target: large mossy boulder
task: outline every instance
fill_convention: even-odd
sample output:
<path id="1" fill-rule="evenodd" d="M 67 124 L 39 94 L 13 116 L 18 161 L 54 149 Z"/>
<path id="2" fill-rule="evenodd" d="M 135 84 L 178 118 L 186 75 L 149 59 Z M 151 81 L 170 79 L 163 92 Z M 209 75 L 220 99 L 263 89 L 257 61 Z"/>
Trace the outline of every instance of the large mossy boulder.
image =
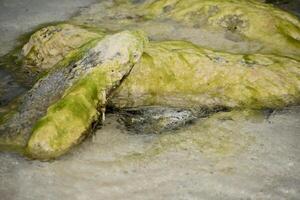
<path id="1" fill-rule="evenodd" d="M 142 54 L 146 39 L 141 33 L 121 32 L 121 33 L 106 37 L 93 48 L 89 50 L 85 56 L 74 65 L 79 68 L 84 68 L 90 65 L 90 68 L 63 94 L 62 98 L 48 108 L 45 116 L 36 123 L 33 128 L 32 135 L 27 146 L 26 151 L 31 157 L 43 159 L 53 158 L 63 154 L 82 139 L 83 139 L 92 127 L 92 123 L 98 120 L 100 114 L 104 115 L 107 95 L 108 97 L 112 90 L 119 85 L 122 79 L 129 74 L 130 70 L 139 59 Z"/>

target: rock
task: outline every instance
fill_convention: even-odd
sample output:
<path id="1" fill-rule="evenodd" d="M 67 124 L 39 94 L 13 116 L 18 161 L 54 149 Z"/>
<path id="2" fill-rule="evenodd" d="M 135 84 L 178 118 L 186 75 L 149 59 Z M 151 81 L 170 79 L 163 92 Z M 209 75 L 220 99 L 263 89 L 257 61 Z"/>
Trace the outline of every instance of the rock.
<path id="1" fill-rule="evenodd" d="M 50 105 L 61 98 L 65 90 L 73 84 L 75 80 L 79 79 L 86 69 L 79 69 L 75 67 L 76 62 L 84 57 L 88 50 L 94 46 L 99 41 L 95 40 L 71 52 L 61 61 L 54 66 L 53 69 L 36 83 L 27 93 L 20 97 L 19 104 L 16 108 L 7 113 L 2 117 L 6 120 L 1 120 L 0 127 L 0 145 L 3 146 L 19 146 L 24 147 L 27 143 L 32 131 L 32 128 L 36 121 L 44 115 Z"/>
<path id="2" fill-rule="evenodd" d="M 254 109 L 279 108 L 290 105 L 297 104 L 300 102 L 300 63 L 295 60 L 279 56 L 255 54 L 251 55 L 238 55 L 212 51 L 195 45 L 189 42 L 179 41 L 165 41 L 163 42 L 152 42 L 145 49 L 141 60 L 132 70 L 130 74 L 114 93 L 109 104 L 113 107 L 120 108 L 135 108 L 141 106 L 162 106 L 180 108 L 191 108 L 197 110 L 204 108 L 208 108 L 212 109 L 220 107 L 231 108 L 250 108 Z"/>
<path id="3" fill-rule="evenodd" d="M 216 108 L 213 110 L 205 108 L 198 110 L 179 108 L 172 107 L 152 106 L 145 106 L 147 107 L 126 108 L 118 111 L 120 117 L 119 121 L 123 123 L 126 127 L 128 131 L 133 132 L 137 134 L 158 134 L 163 133 L 167 131 L 171 131 L 176 130 L 194 122 L 196 119 L 208 117 L 214 113 L 227 110 L 224 108 Z"/>
<path id="4" fill-rule="evenodd" d="M 157 106 L 155 107 L 144 107 L 124 109 L 120 112 L 121 119 L 129 131 L 134 132 L 138 134 L 158 134 L 163 132 L 177 129 L 184 126 L 186 124 L 190 123 L 197 118 L 197 114 L 192 111 L 183 109 L 162 107 Z"/>
<path id="5" fill-rule="evenodd" d="M 30 157 L 42 159 L 50 159 L 61 155 L 83 139 L 87 134 L 93 123 L 98 120 L 100 114 L 104 115 L 104 111 L 107 98 L 113 89 L 118 86 L 123 78 L 128 74 L 135 63 L 139 60 L 146 42 L 146 38 L 139 32 L 130 32 L 126 31 L 110 36 L 106 37 L 87 52 L 84 57 L 74 64 L 74 69 L 85 71 L 74 84 L 65 91 L 61 99 L 60 99 L 49 107 L 44 117 L 40 119 L 35 124 L 30 139 L 26 148 L 26 152 Z"/>
<path id="6" fill-rule="evenodd" d="M 79 25 L 73 25 L 65 23 L 66 24 L 59 24 L 37 29 L 35 33 L 31 35 L 28 33 L 20 36 L 19 41 L 24 45 L 17 46 L 11 51 L 2 57 L 0 57 L 0 67 L 10 72 L 14 78 L 26 88 L 31 88 L 40 78 L 44 76 L 70 53 L 77 50 L 86 44 L 94 40 L 98 40 L 104 37 L 105 31 L 100 28 L 92 28 Z"/>
<path id="7" fill-rule="evenodd" d="M 73 50 L 77 49 L 87 43 L 93 40 L 102 38 L 104 34 L 100 29 L 92 31 L 85 29 L 79 26 L 68 24 L 58 24 L 60 25 L 46 27 L 39 30 L 32 35 L 27 43 L 23 46 L 21 54 L 23 58 L 23 65 L 22 67 L 26 68 L 30 71 L 34 71 L 43 72 L 47 71 L 54 66 Z"/>
<path id="8" fill-rule="evenodd" d="M 50 159 L 61 155 L 83 139 L 104 111 L 108 100 L 110 107 L 121 109 L 133 108 L 137 110 L 146 106 L 152 106 L 169 107 L 180 110 L 181 115 L 189 112 L 181 118 L 175 115 L 167 117 L 165 114 L 172 111 L 166 109 L 146 112 L 140 112 L 149 116 L 142 123 L 150 122 L 148 126 L 141 126 L 136 123 L 132 127 L 137 127 L 149 130 L 150 126 L 157 127 L 157 132 L 177 128 L 192 120 L 195 116 L 187 110 L 191 110 L 196 113 L 204 109 L 209 111 L 208 113 L 225 108 L 254 109 L 277 108 L 299 103 L 300 96 L 299 61 L 279 56 L 255 54 L 251 55 L 238 55 L 212 51 L 195 45 L 189 42 L 177 41 L 151 42 L 145 46 L 144 37 L 137 33 L 125 31 L 111 36 L 106 37 L 102 40 L 93 40 L 77 50 L 72 51 L 61 61 L 24 96 L 17 111 L 7 118 L 5 123 L 0 126 L 2 144 L 23 146 L 27 144 L 26 151 L 30 157 L 42 159 Z M 142 119 L 138 115 L 135 119 Z"/>

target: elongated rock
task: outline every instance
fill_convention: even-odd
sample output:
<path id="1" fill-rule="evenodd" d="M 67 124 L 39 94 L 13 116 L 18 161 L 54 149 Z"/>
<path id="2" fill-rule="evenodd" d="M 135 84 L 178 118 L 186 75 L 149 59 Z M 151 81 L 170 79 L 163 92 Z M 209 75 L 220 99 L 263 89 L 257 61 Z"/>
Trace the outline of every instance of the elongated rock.
<path id="1" fill-rule="evenodd" d="M 258 54 L 248 55 L 239 55 L 217 52 L 202 48 L 191 43 L 182 41 L 167 41 L 163 42 L 153 42 L 149 44 L 145 50 L 141 60 L 133 69 L 129 76 L 115 92 L 111 100 L 110 105 L 114 107 L 121 108 L 145 106 L 156 106 L 154 105 L 182 108 L 190 108 L 198 110 L 202 108 L 208 108 L 212 109 L 220 107 L 235 108 L 251 108 L 255 109 L 274 108 L 280 108 L 286 106 L 300 103 L 300 63 L 296 60 L 270 55 L 262 55 Z"/>
<path id="2" fill-rule="evenodd" d="M 67 91 L 71 91 L 73 87 L 78 87 L 82 84 L 88 84 L 86 90 L 92 93 L 87 94 L 86 98 L 91 98 L 92 94 L 94 109 L 98 108 L 97 96 L 109 93 L 112 87 L 118 86 L 119 81 L 128 73 L 133 65 L 139 58 L 142 53 L 143 46 L 146 40 L 144 36 L 138 32 L 132 32 L 126 31 L 119 34 L 108 36 L 103 40 L 99 39 L 93 40 L 79 48 L 72 51 L 61 61 L 53 67 L 49 73 L 37 82 L 31 90 L 20 100 L 20 104 L 16 110 L 9 113 L 0 119 L 0 148 L 6 148 L 23 147 L 27 145 L 29 139 L 32 134 L 33 128 L 38 121 L 49 112 L 48 106 L 54 107 L 56 102 L 60 105 L 67 93 Z M 99 81 L 99 89 L 95 90 L 94 86 L 96 83 L 92 80 Z M 100 72 L 96 70 L 92 73 L 93 69 L 101 68 Z M 30 145 L 27 151 L 31 154 Z M 93 78 L 85 78 L 89 74 Z M 88 110 L 94 113 L 96 110 Z M 91 92 L 99 92 L 102 94 L 93 93 Z M 40 135 L 35 133 L 36 137 Z M 81 102 L 77 102 L 79 106 Z M 86 99 L 82 99 L 84 102 Z M 94 119 L 98 116 L 94 116 Z"/>
<path id="3" fill-rule="evenodd" d="M 85 55 L 88 56 L 89 49 L 96 45 L 100 41 L 96 40 L 87 44 L 82 47 L 71 52 L 63 60 L 53 67 L 51 71 L 37 82 L 30 91 L 29 91 L 21 98 L 20 103 L 16 110 L 13 110 L 3 117 L 0 124 L 0 146 L 19 146 L 24 147 L 27 143 L 32 131 L 32 128 L 36 121 L 44 115 L 49 105 L 60 99 L 66 89 L 75 82 L 74 81 L 79 79 L 86 70 L 85 68 L 76 68 L 76 61 L 83 59 Z"/>
<path id="4" fill-rule="evenodd" d="M 34 126 L 32 135 L 28 143 L 26 150 L 29 155 L 34 158 L 44 159 L 48 159 L 60 156 L 80 141 L 84 137 L 94 121 L 98 119 L 101 112 L 100 108 L 105 108 L 107 98 L 110 94 L 112 90 L 120 84 L 122 79 L 129 73 L 133 66 L 140 58 L 142 54 L 146 39 L 140 32 L 130 32 L 126 31 L 121 33 L 106 37 L 93 48 L 89 50 L 85 56 L 74 64 L 75 68 L 84 69 L 85 73 L 73 85 L 67 89 L 61 98 L 47 109 L 46 115 L 37 122 Z"/>

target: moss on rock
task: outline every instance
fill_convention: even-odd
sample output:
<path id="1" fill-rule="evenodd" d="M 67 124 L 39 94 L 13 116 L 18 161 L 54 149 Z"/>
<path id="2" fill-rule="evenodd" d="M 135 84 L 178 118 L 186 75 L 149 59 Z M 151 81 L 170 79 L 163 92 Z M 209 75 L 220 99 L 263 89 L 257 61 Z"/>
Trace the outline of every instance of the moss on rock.
<path id="1" fill-rule="evenodd" d="M 64 92 L 74 81 L 78 79 L 85 70 L 83 69 L 79 70 L 74 68 L 76 62 L 82 59 L 88 52 L 92 48 L 99 42 L 99 39 L 95 39 L 80 47 L 71 51 L 63 60 L 59 62 L 47 74 L 46 72 L 39 74 L 39 81 L 25 94 L 5 107 L 3 113 L 1 113 L 0 128 L 0 147 L 4 145 L 7 146 L 20 146 L 20 148 L 25 147 L 31 134 L 33 124 L 44 115 L 49 105 L 61 98 Z"/>
<path id="2" fill-rule="evenodd" d="M 77 25 L 69 23 L 57 22 L 48 23 L 42 24 L 36 27 L 32 31 L 19 36 L 18 41 L 18 45 L 8 53 L 0 58 L 0 67 L 4 68 L 11 73 L 13 77 L 29 89 L 44 75 L 57 65 L 60 61 L 64 60 L 67 55 L 72 52 L 76 52 L 76 51 L 92 41 L 103 38 L 106 33 L 104 29 L 97 27 L 89 27 L 82 25 Z"/>
<path id="3" fill-rule="evenodd" d="M 118 86 L 123 78 L 128 74 L 133 66 L 139 59 L 142 54 L 146 39 L 141 33 L 137 32 L 132 33 L 126 31 L 112 36 L 108 36 L 95 47 L 90 50 L 90 54 L 97 54 L 100 59 L 90 71 L 79 80 L 69 89 L 65 93 L 61 99 L 48 108 L 47 114 L 40 120 L 36 124 L 33 129 L 33 132 L 26 149 L 30 157 L 42 159 L 50 159 L 63 154 L 82 139 L 85 135 L 93 122 L 97 120 L 101 111 L 100 107 L 105 109 L 106 99 L 110 94 L 112 89 Z"/>
<path id="4" fill-rule="evenodd" d="M 41 29 L 34 33 L 30 38 L 28 42 L 24 45 L 22 49 L 21 56 L 23 56 L 23 67 L 28 68 L 32 71 L 47 71 L 64 58 L 67 54 L 94 39 L 103 37 L 104 33 L 100 31 L 89 31 L 79 26 L 68 24 L 60 24 L 55 26 L 48 26 Z"/>
<path id="5" fill-rule="evenodd" d="M 184 41 L 167 41 L 163 42 L 153 42 L 149 44 L 145 50 L 141 60 L 133 69 L 128 77 L 116 91 L 111 101 L 111 105 L 117 107 L 127 107 L 150 106 L 154 105 L 189 108 L 199 109 L 205 107 L 213 108 L 216 107 L 224 107 L 235 108 L 233 107 L 260 109 L 265 108 L 279 108 L 285 106 L 299 103 L 300 99 L 300 63 L 292 59 L 270 55 L 262 55 L 258 54 L 248 55 L 237 55 L 213 51 L 205 49 Z"/>

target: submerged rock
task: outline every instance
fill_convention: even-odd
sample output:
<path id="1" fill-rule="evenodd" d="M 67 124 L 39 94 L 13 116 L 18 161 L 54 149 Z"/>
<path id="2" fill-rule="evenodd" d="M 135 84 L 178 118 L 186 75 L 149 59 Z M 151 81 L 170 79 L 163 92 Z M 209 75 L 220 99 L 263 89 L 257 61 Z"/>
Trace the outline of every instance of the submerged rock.
<path id="1" fill-rule="evenodd" d="M 194 109 L 170 107 L 154 106 L 145 106 L 147 107 L 126 108 L 119 110 L 120 120 L 125 125 L 128 130 L 137 134 L 158 134 L 170 131 L 176 130 L 185 126 L 185 125 L 193 123 L 196 119 L 203 118 L 207 117 L 215 113 L 222 111 L 226 111 L 226 108 L 218 107 L 220 108 L 208 109 L 209 108 Z"/>

